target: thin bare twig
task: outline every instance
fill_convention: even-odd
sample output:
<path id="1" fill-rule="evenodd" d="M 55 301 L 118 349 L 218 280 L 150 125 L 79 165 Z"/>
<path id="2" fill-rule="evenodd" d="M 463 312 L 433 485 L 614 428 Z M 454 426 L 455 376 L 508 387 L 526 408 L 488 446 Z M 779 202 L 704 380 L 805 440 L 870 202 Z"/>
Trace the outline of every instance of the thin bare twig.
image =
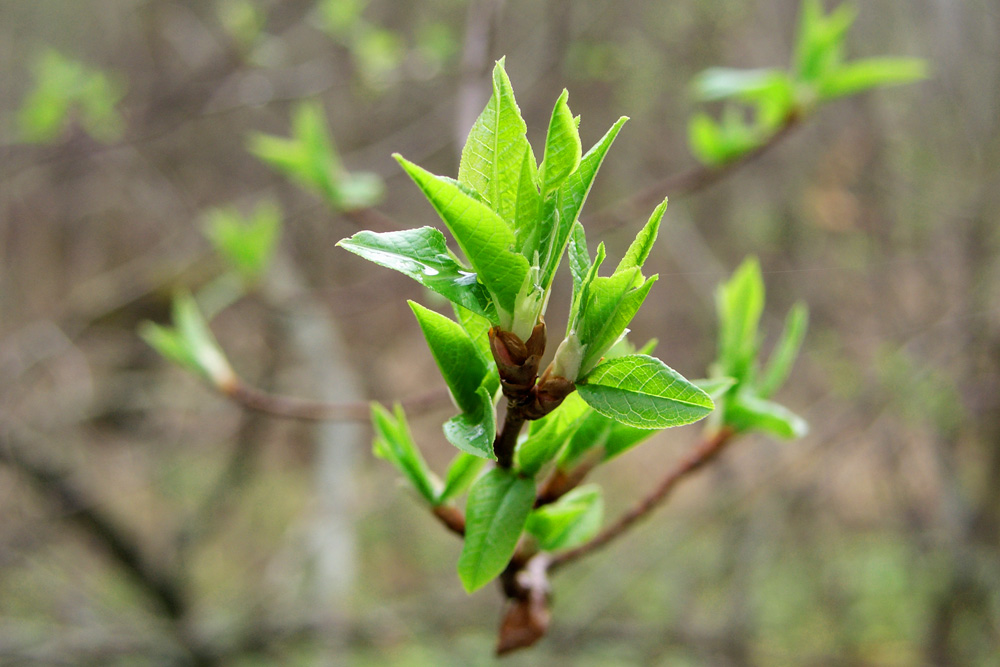
<path id="1" fill-rule="evenodd" d="M 801 115 L 793 111 L 764 143 L 735 159 L 720 165 L 699 165 L 686 170 L 669 175 L 631 196 L 616 202 L 588 219 L 588 228 L 606 228 L 620 225 L 642 214 L 668 196 L 684 196 L 696 193 L 716 183 L 733 172 L 761 157 L 784 139 L 800 124 Z"/>
<path id="2" fill-rule="evenodd" d="M 362 421 L 367 422 L 370 417 L 370 404 L 365 401 L 333 403 L 267 393 L 238 380 L 233 385 L 223 388 L 223 393 L 246 408 L 279 417 L 307 421 Z M 412 413 L 419 413 L 430 410 L 444 404 L 448 398 L 447 392 L 443 388 L 402 402 L 405 409 Z"/>
<path id="3" fill-rule="evenodd" d="M 662 504 L 680 481 L 714 459 L 734 435 L 732 430 L 723 428 L 701 442 L 666 475 L 654 491 L 588 542 L 580 546 L 553 557 L 549 565 L 549 570 L 554 571 L 599 549 L 616 539 Z"/>

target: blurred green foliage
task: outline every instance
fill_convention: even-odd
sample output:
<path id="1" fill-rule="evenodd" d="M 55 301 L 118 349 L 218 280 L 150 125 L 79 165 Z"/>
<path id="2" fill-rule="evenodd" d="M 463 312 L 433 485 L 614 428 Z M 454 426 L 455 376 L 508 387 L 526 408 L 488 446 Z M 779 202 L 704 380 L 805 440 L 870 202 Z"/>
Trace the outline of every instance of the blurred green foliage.
<path id="1" fill-rule="evenodd" d="M 120 138 L 124 130 L 123 121 L 116 108 L 125 93 L 125 84 L 118 78 L 50 49 L 43 52 L 34 62 L 34 86 L 24 99 L 18 112 L 17 123 L 20 136 L 24 141 L 34 143 L 48 143 L 58 140 L 72 124 L 76 124 L 95 139 L 105 142 L 113 142 Z"/>

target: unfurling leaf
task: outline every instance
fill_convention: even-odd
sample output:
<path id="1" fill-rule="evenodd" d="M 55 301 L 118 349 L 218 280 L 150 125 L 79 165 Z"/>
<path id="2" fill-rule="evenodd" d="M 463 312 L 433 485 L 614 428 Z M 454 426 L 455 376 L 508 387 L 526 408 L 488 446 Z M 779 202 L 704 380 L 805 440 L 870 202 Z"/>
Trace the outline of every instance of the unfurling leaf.
<path id="1" fill-rule="evenodd" d="M 372 403 L 371 410 L 372 422 L 375 433 L 373 444 L 373 454 L 392 463 L 410 482 L 420 495 L 430 504 L 437 504 L 441 483 L 430 470 L 413 440 L 402 407 L 397 404 L 392 414 L 378 403 Z"/>

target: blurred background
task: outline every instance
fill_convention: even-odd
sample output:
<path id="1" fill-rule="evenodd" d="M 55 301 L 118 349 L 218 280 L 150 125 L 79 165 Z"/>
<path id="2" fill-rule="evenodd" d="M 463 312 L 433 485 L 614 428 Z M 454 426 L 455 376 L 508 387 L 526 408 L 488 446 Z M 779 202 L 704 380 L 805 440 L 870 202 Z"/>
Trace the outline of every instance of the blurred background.
<path id="1" fill-rule="evenodd" d="M 537 154 L 555 98 L 565 86 L 587 148 L 622 114 L 631 117 L 603 165 L 583 215 L 592 249 L 601 238 L 616 259 L 653 208 L 623 212 L 621 201 L 695 164 L 687 145 L 691 77 L 708 66 L 786 67 L 793 47 L 798 0 L 638 2 L 554 0 L 0 0 L 0 664 L 225 664 L 490 665 L 501 600 L 492 586 L 467 597 L 454 572 L 459 546 L 371 452 L 365 416 L 317 426 L 248 413 L 155 353 L 135 332 L 143 320 L 166 323 L 174 290 L 210 286 L 224 270 L 202 230 L 212 209 L 276 203 L 284 218 L 277 258 L 261 289 L 222 308 L 211 326 L 240 376 L 268 391 L 346 403 L 421 399 L 444 387 L 404 299 L 433 303 L 417 284 L 334 247 L 362 225 L 383 231 L 437 223 L 434 213 L 389 155 L 396 151 L 437 173 L 455 175 L 465 134 L 486 100 L 492 63 L 503 55 Z M 703 377 L 715 351 L 714 289 L 748 253 L 760 256 L 768 293 L 763 326 L 771 344 L 791 303 L 805 299 L 812 313 L 804 351 L 779 399 L 810 422 L 811 433 L 800 441 L 742 438 L 628 537 L 555 577 L 554 626 L 538 647 L 505 659 L 510 665 L 999 665 L 1000 640 L 1000 6 L 989 0 L 883 0 L 861 3 L 847 56 L 900 55 L 926 58 L 931 76 L 921 83 L 871 92 L 826 106 L 765 155 L 696 193 L 672 193 L 660 240 L 646 267 L 661 277 L 632 329 L 634 340 L 660 339 L 659 356 L 688 377 Z M 320 100 L 347 169 L 379 173 L 387 185 L 379 216 L 341 215 L 264 165 L 246 149 L 253 132 L 289 136 L 291 111 L 300 100 Z M 628 506 L 699 438 L 694 426 L 665 432 L 600 471 L 610 518 Z M 439 471 L 451 454 L 439 427 L 452 411 L 440 400 L 412 414 L 416 439 Z M 549 320 L 564 327 L 558 302 L 561 284 Z"/>

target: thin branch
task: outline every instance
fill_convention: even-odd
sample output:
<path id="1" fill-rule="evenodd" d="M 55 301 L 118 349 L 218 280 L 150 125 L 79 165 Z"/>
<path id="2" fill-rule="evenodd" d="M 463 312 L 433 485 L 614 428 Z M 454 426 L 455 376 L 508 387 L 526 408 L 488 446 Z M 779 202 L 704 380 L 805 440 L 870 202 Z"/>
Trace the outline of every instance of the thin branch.
<path id="1" fill-rule="evenodd" d="M 233 385 L 222 388 L 224 394 L 246 408 L 278 417 L 307 421 L 367 421 L 370 417 L 370 404 L 365 401 L 334 403 L 286 396 L 268 393 L 237 380 Z M 444 404 L 448 398 L 447 391 L 438 390 L 407 400 L 402 403 L 407 412 L 418 413 L 428 411 Z"/>
<path id="2" fill-rule="evenodd" d="M 552 558 L 548 569 L 553 571 L 601 548 L 625 533 L 637 522 L 647 516 L 664 502 L 676 486 L 678 482 L 711 461 L 718 455 L 733 436 L 733 430 L 723 428 L 701 442 L 667 474 L 653 492 L 587 543 Z"/>
<path id="3" fill-rule="evenodd" d="M 800 113 L 792 112 L 767 140 L 755 148 L 732 160 L 720 165 L 700 165 L 670 175 L 627 198 L 617 201 L 610 207 L 599 212 L 588 219 L 588 228 L 605 228 L 617 226 L 643 214 L 660 202 L 667 196 L 684 196 L 696 193 L 716 183 L 733 172 L 763 156 L 790 134 L 800 124 L 802 117 Z"/>

